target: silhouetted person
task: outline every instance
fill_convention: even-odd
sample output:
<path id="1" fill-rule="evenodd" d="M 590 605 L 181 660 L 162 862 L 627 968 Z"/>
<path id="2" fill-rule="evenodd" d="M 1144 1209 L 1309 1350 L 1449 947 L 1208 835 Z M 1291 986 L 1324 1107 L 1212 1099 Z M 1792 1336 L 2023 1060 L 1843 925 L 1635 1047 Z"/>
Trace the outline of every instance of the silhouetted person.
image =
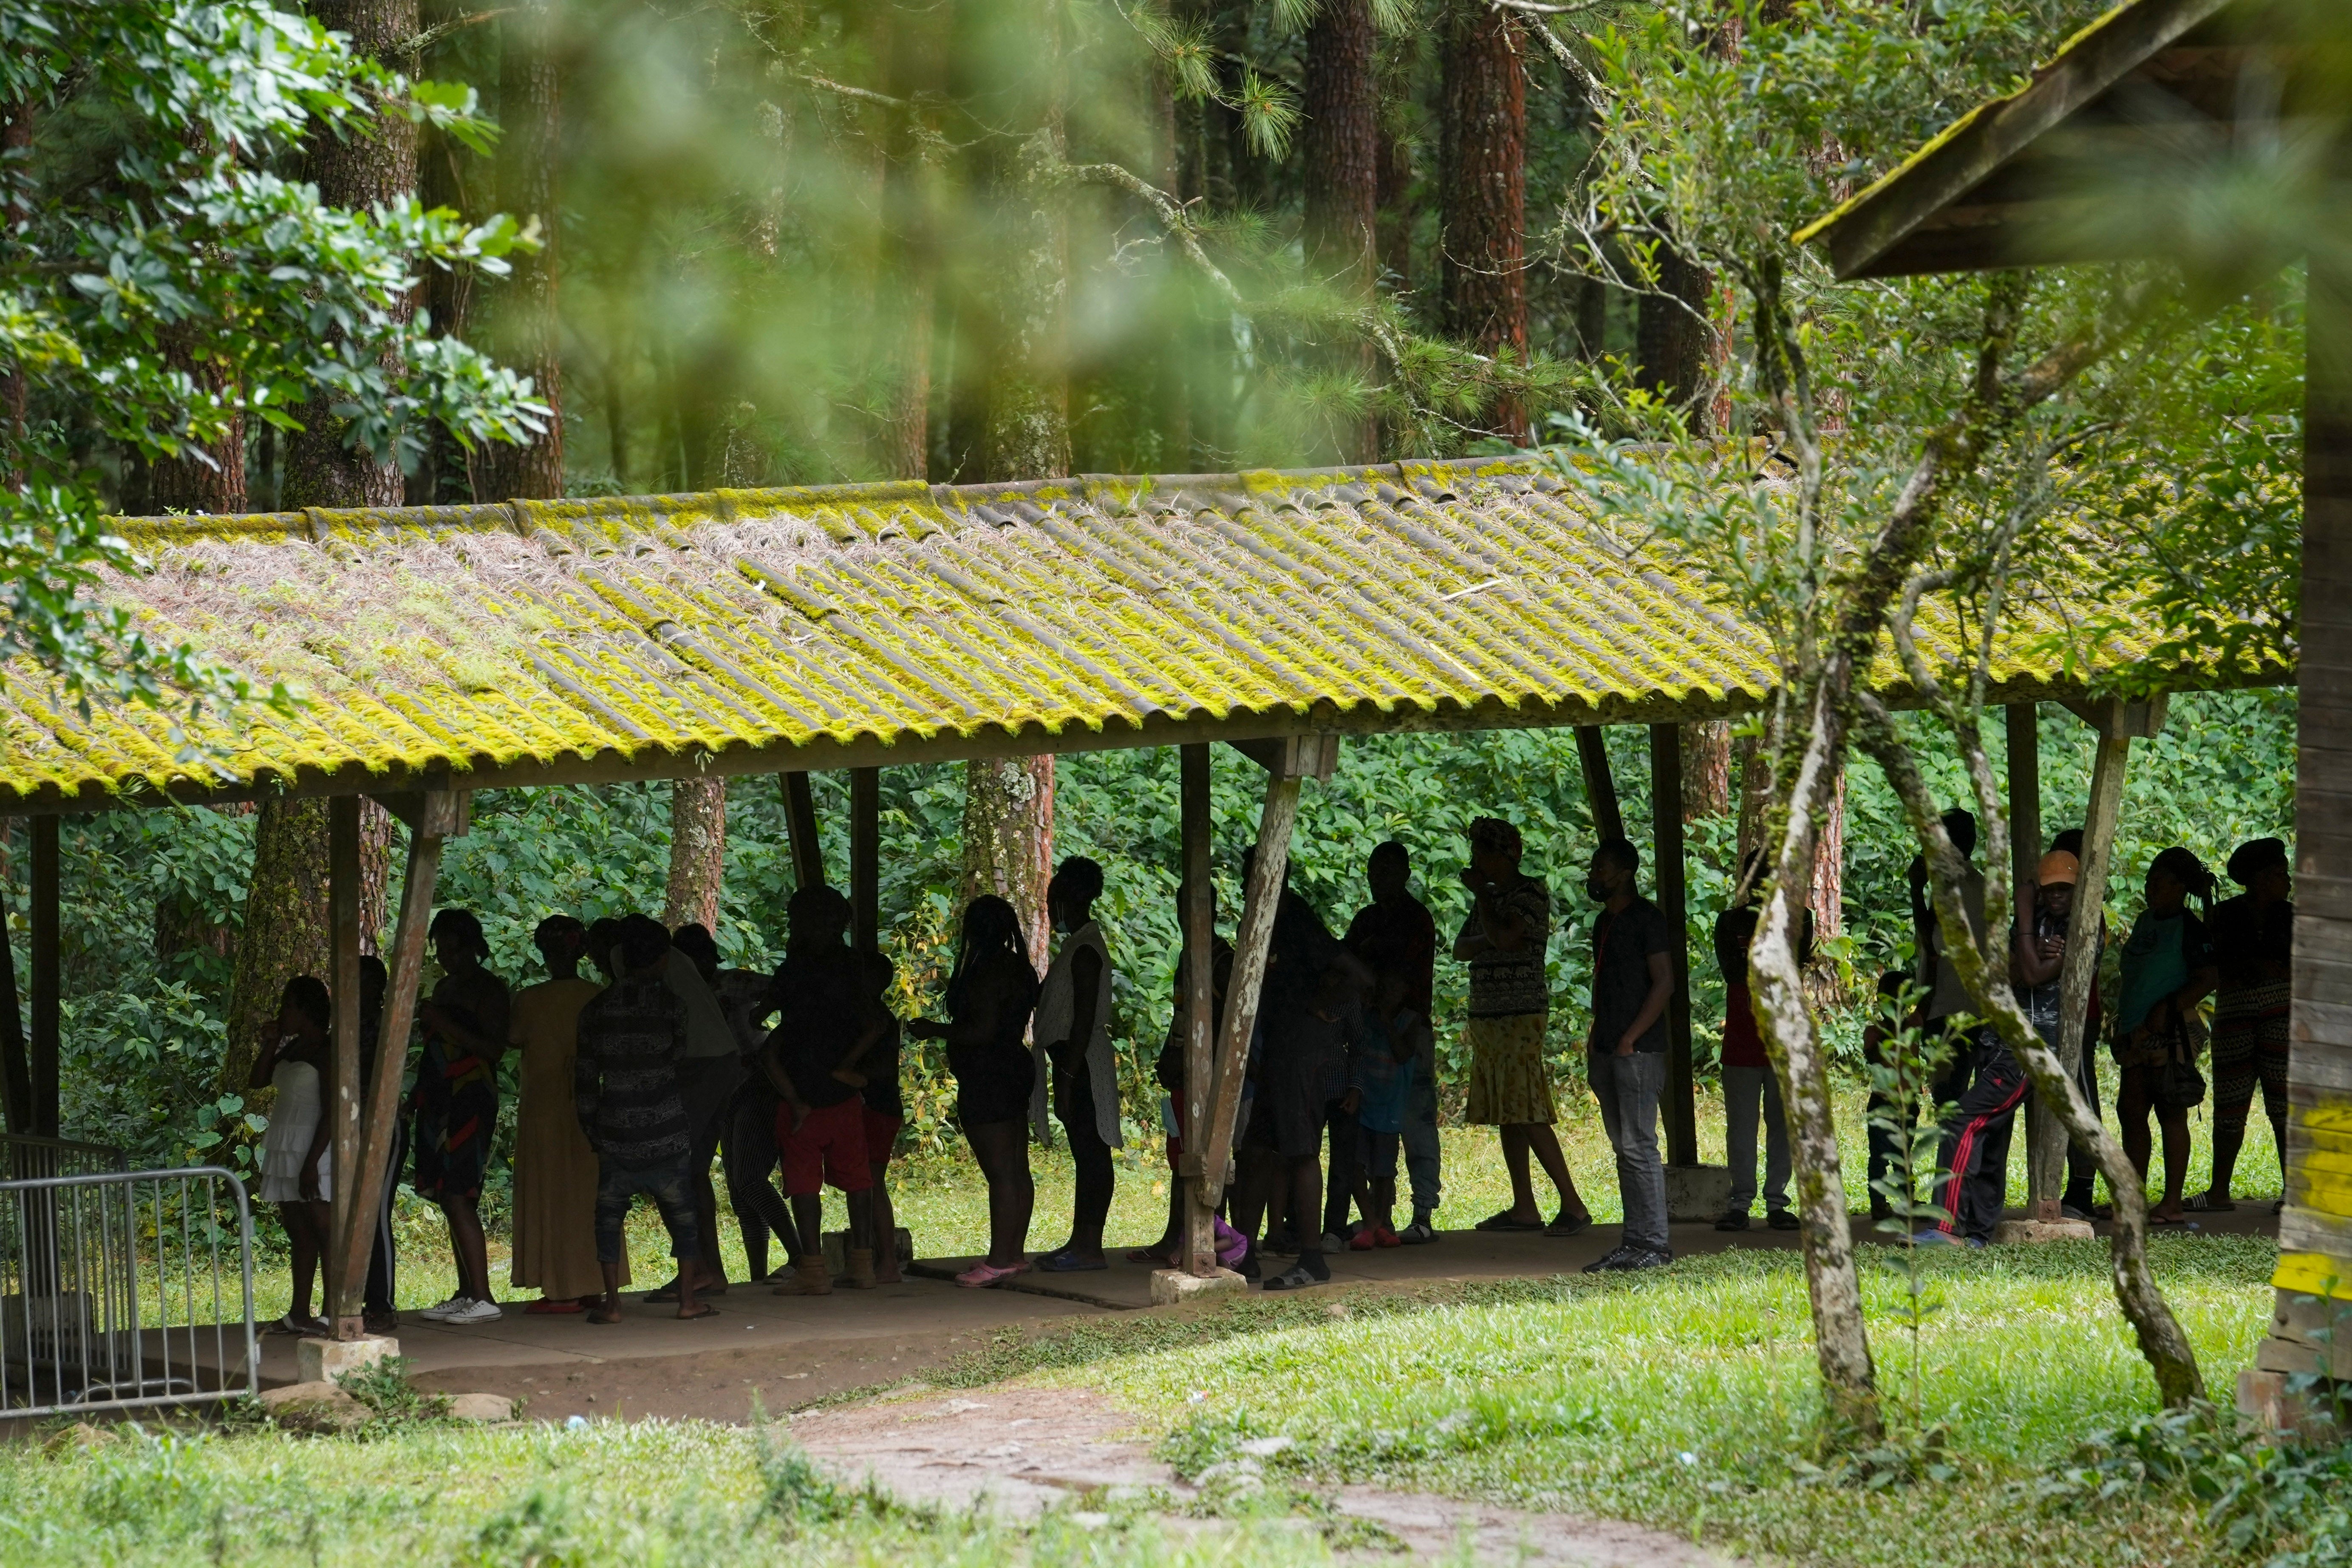
<path id="1" fill-rule="evenodd" d="M 2211 1055 L 2214 1099 L 2210 1187 L 2188 1205 L 2192 1209 L 2224 1211 L 2233 1208 L 2232 1181 L 2255 1089 L 2259 1083 L 2284 1173 L 2290 1044 L 2289 1017 L 2294 914 L 2288 858 L 2283 841 L 2270 837 L 2242 845 L 2229 858 L 2227 872 L 2247 890 L 2215 906 L 2208 921 L 2219 976 Z"/>
<path id="2" fill-rule="evenodd" d="M 1603 907 L 1594 927 L 1591 1030 L 1587 1042 L 1587 1070 L 1615 1157 L 1624 1217 L 1620 1247 L 1585 1267 L 1588 1272 L 1649 1268 L 1671 1262 L 1663 1165 L 1658 1148 L 1659 1103 L 1664 1082 L 1667 1029 L 1664 1015 L 1674 986 L 1673 952 L 1686 939 L 1656 906 L 1636 891 L 1639 853 L 1622 838 L 1604 839 L 1591 858 L 1586 892 Z"/>
<path id="3" fill-rule="evenodd" d="M 271 1331 L 324 1336 L 330 1326 L 311 1311 L 312 1286 L 331 1236 L 331 1203 L 336 1173 L 329 1152 L 331 1131 L 324 1090 L 330 1057 L 331 1002 L 326 985 L 313 975 L 290 978 L 282 990 L 279 1012 L 268 1026 L 247 1082 L 250 1089 L 270 1088 L 276 1090 L 261 1150 L 260 1201 L 277 1205 L 291 1248 L 291 1292 L 288 1313 L 270 1327 Z"/>
<path id="4" fill-rule="evenodd" d="M 1122 1146 L 1116 1057 L 1109 1036 L 1112 982 L 1108 949 L 1091 910 L 1103 887 L 1103 869 L 1091 858 L 1073 857 L 1064 860 L 1048 886 L 1047 903 L 1052 924 L 1065 936 L 1039 989 L 1034 1033 L 1052 1065 L 1053 1110 L 1066 1131 L 1075 1169 L 1075 1204 L 1070 1238 L 1063 1247 L 1036 1259 L 1038 1269 L 1055 1272 L 1107 1268 L 1101 1238 L 1114 1194 L 1113 1150 Z"/>
<path id="5" fill-rule="evenodd" d="M 2145 883 L 2145 908 L 2124 943 L 2112 1047 L 2121 1069 L 2116 1108 L 2125 1148 L 2145 1182 L 2152 1155 L 2148 1121 L 2152 1111 L 2163 1130 L 2165 1194 L 2149 1211 L 2152 1225 L 2183 1223 L 2183 1190 L 2190 1150 L 2188 1111 L 2203 1099 L 2203 1084 L 2189 1072 L 2205 1045 L 2206 1030 L 2199 1006 L 2221 979 L 2204 921 L 2185 907 L 2190 895 L 2210 905 L 2213 875 L 2189 849 L 2177 846 L 2162 850 L 2149 866 Z"/>
<path id="6" fill-rule="evenodd" d="M 1342 941 L 1381 978 L 1393 977 L 1400 987 L 1395 1007 L 1387 1016 L 1385 1027 L 1396 1027 L 1395 1009 L 1418 1016 L 1421 1026 L 1409 1031 L 1420 1043 L 1420 1054 L 1405 1075 L 1399 1135 L 1412 1189 L 1412 1221 L 1394 1233 L 1404 1245 L 1425 1244 L 1438 1239 L 1433 1218 L 1442 1200 L 1441 1149 L 1436 1121 L 1437 1090 L 1433 1028 L 1433 969 L 1438 935 L 1430 910 L 1410 889 L 1412 867 L 1404 845 L 1391 839 L 1375 847 L 1367 862 L 1366 878 L 1372 901 L 1355 915 Z"/>
<path id="7" fill-rule="evenodd" d="M 456 1324 L 489 1322 L 502 1316 L 489 1289 L 485 1236 L 477 1209 L 499 1112 L 499 1064 L 508 1047 L 510 999 L 506 984 L 484 966 L 489 952 L 478 919 L 463 909 L 445 909 L 436 915 L 427 932 L 445 974 L 417 1015 L 426 1032 L 415 1086 L 415 1189 L 444 1210 L 457 1272 L 457 1289 L 449 1300 L 420 1314 L 428 1320 Z"/>

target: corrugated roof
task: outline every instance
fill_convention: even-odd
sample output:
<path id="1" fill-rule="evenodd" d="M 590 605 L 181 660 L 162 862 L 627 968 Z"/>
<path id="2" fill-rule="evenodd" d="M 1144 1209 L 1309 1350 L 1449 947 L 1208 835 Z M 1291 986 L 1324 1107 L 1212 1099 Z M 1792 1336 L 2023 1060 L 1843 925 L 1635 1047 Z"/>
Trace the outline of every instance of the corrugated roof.
<path id="1" fill-rule="evenodd" d="M 1767 642 L 1690 574 L 1647 550 L 1631 563 L 1570 487 L 1532 461 L 1472 461 L 1290 473 L 1094 479 L 956 488 L 902 483 L 440 508 L 142 520 L 124 526 L 154 571 L 108 584 L 163 637 L 191 639 L 264 680 L 283 679 L 310 700 L 295 718 L 252 714 L 203 735 L 216 755 L 186 763 L 165 715 L 133 709 L 79 717 L 24 664 L 0 670 L 0 810 L 139 798 L 229 799 L 268 788 L 380 788 L 441 774 L 472 786 L 855 765 L 1273 734 L 1676 720 L 1754 706 L 1772 680 Z M 2016 655 L 1999 672 L 2018 695 L 2061 695 L 2080 686 L 2051 659 Z M 2098 665 L 2130 663 L 2141 650 L 2121 644 L 2097 650 Z M 2027 619 L 2045 631 L 2064 610 L 2044 605 Z"/>

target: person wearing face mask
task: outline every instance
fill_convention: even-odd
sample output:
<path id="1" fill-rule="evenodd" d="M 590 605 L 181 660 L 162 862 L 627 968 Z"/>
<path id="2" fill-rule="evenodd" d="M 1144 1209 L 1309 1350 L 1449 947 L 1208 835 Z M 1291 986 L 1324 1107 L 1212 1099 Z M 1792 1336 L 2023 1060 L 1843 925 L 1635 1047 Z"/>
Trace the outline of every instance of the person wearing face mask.
<path id="1" fill-rule="evenodd" d="M 1549 893 L 1540 880 L 1522 873 L 1523 839 L 1516 826 L 1496 817 L 1478 817 L 1467 828 L 1472 862 L 1461 874 L 1474 904 L 1453 944 L 1453 956 L 1469 966 L 1468 1016 L 1463 1040 L 1472 1062 L 1464 1120 L 1496 1127 L 1513 1191 L 1513 1205 L 1479 1223 L 1477 1229 L 1572 1236 L 1590 1226 L 1591 1216 L 1576 1190 L 1552 1127 L 1557 1119 L 1544 1044 L 1549 997 L 1545 961 L 1551 922 Z M 1539 1161 L 1558 1194 L 1559 1208 L 1548 1227 L 1536 1204 L 1529 1166 L 1530 1154 Z"/>
<path id="2" fill-rule="evenodd" d="M 2188 1204 L 2190 1209 L 2221 1213 L 2234 1208 L 2231 1189 L 2255 1089 L 2259 1084 L 2280 1157 L 2284 1162 L 2290 1032 L 2288 1027 L 2294 910 L 2288 858 L 2283 840 L 2271 837 L 2242 845 L 2227 861 L 2228 874 L 2247 890 L 2213 907 L 2210 926 L 2219 976 L 2211 1055 L 2214 1098 L 2210 1187 Z"/>
<path id="3" fill-rule="evenodd" d="M 1600 1103 L 1604 1128 L 1615 1152 L 1624 1217 L 1620 1247 L 1585 1267 L 1587 1272 L 1645 1269 L 1672 1262 L 1663 1167 L 1658 1142 L 1659 1101 L 1664 1089 L 1668 1033 L 1664 1014 L 1674 988 L 1674 945 L 1685 939 L 1660 910 L 1636 891 L 1639 853 L 1626 839 L 1604 839 L 1593 854 L 1585 890 L 1603 907 L 1594 929 L 1591 1034 L 1587 1045 L 1588 1079 Z"/>

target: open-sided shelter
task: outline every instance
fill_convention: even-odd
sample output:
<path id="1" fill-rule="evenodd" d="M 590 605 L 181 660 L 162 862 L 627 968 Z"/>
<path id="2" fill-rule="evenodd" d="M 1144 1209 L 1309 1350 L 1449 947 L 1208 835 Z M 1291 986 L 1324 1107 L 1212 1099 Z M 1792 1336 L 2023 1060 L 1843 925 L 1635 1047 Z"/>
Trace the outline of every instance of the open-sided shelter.
<path id="1" fill-rule="evenodd" d="M 109 586 L 157 636 L 194 639 L 266 682 L 281 679 L 307 694 L 298 712 L 211 715 L 192 734 L 207 751 L 191 760 L 163 715 L 131 709 L 79 713 L 24 666 L 0 670 L 0 813 L 35 817 L 34 1098 L 56 1121 L 58 814 L 122 806 L 241 800 L 277 791 L 332 796 L 336 1151 L 338 1227 L 331 1299 L 338 1333 L 357 1336 L 366 1231 L 349 1222 L 378 1203 L 441 851 L 476 788 L 751 773 L 784 774 L 800 874 L 819 878 L 806 772 L 853 769 L 852 891 L 860 943 L 875 936 L 875 773 L 879 765 L 1114 747 L 1181 745 L 1187 946 L 1207 949 L 1211 743 L 1225 742 L 1266 769 L 1266 791 L 1223 1037 L 1212 1040 L 1207 964 L 1192 965 L 1190 1108 L 1191 1273 L 1215 1273 L 1208 1218 L 1222 1192 L 1274 910 L 1303 777 L 1328 773 L 1342 736 L 1520 726 L 1584 725 L 1586 780 L 1603 832 L 1618 826 L 1596 725 L 1651 724 L 1660 902 L 1682 916 L 1678 723 L 1760 705 L 1772 679 L 1768 646 L 1684 562 L 1622 543 L 1578 488 L 1541 460 L 1399 464 L 1348 470 L 1055 480 L 953 488 L 904 483 L 483 506 L 157 519 L 125 525 L 154 571 Z M 410 826 L 408 862 L 365 1127 L 357 1089 L 358 797 L 380 798 Z M 2028 611 L 1997 659 L 1998 701 L 2081 699 L 2101 670 L 2140 661 L 2147 649 L 2123 637 L 2074 665 L 2047 640 L 2070 611 L 2055 602 Z M 1678 987 L 1668 1156 L 1695 1163 L 1686 987 Z M 1898 702 L 1906 689 L 1891 659 L 1873 683 Z"/>
<path id="2" fill-rule="evenodd" d="M 2074 37 L 2022 88 L 1965 116 L 1896 170 L 1797 237 L 1821 242 L 1842 278 L 1865 279 L 2173 256 L 2172 245 L 2133 208 L 2148 170 L 2168 169 L 2182 182 L 2210 172 L 2198 154 L 2249 144 L 2292 147 L 2314 160 L 2330 196 L 2315 214 L 2309 249 L 2295 868 L 2297 884 L 2287 1177 L 2273 1331 L 2241 1385 L 2241 1400 L 2277 1414 L 2288 1376 L 2315 1372 L 2352 1380 L 2352 1337 L 2333 1333 L 2328 1298 L 2352 1300 L 2352 795 L 2344 780 L 2352 757 L 2352 701 L 2335 682 L 2352 670 L 2352 214 L 2344 198 L 2352 168 L 2352 29 L 2338 0 L 2126 0 Z M 2092 918 L 2099 903 L 2087 863 L 2074 918 Z M 2120 787 L 2121 749 L 2109 771 Z"/>

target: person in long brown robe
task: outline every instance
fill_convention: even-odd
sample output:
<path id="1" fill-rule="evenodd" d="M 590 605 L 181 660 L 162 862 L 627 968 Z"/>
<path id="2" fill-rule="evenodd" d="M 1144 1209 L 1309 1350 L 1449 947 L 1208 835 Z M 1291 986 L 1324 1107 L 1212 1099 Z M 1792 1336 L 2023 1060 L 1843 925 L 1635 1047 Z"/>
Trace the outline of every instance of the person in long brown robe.
<path id="1" fill-rule="evenodd" d="M 603 987 L 578 975 L 588 933 L 578 919 L 555 914 L 540 922 L 533 939 L 551 978 L 518 993 L 513 998 L 509 1042 L 520 1049 L 520 1095 L 514 1161 L 512 1283 L 518 1289 L 538 1289 L 542 1299 L 525 1309 L 531 1313 L 573 1313 L 602 1300 L 604 1285 L 593 1231 L 598 1163 L 573 1112 L 572 1082 L 577 1021 L 583 1008 Z M 621 1263 L 621 1284 L 629 1283 L 626 1258 Z"/>

